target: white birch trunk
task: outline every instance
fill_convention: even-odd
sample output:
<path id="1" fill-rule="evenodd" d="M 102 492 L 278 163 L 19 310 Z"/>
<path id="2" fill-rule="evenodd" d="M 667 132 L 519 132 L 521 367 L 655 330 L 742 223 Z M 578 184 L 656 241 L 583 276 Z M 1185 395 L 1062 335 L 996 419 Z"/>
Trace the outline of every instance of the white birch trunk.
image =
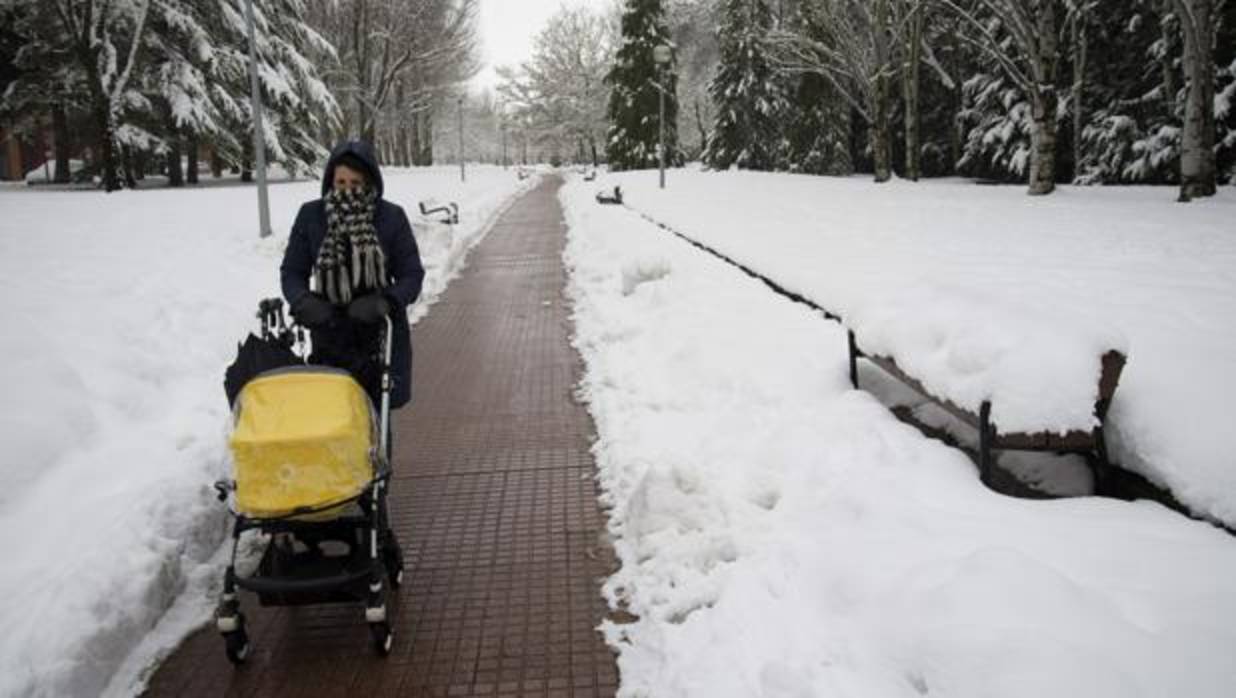
<path id="1" fill-rule="evenodd" d="M 1036 13 L 1036 35 L 1037 51 L 1033 51 L 1029 57 L 1033 65 L 1034 88 L 1031 97 L 1033 117 L 1031 136 L 1031 151 L 1029 181 L 1029 194 L 1034 195 L 1050 194 L 1055 188 L 1057 130 L 1056 116 L 1058 101 L 1056 86 L 1056 70 L 1058 62 L 1058 42 L 1056 30 L 1056 0 L 1040 0 Z"/>
<path id="2" fill-rule="evenodd" d="M 1174 0 L 1184 38 L 1183 59 L 1185 78 L 1188 84 L 1181 144 L 1181 186 L 1179 200 L 1188 202 L 1191 198 L 1213 196 L 1216 191 L 1216 168 L 1214 148 L 1214 65 L 1213 50 L 1215 31 L 1212 0 Z"/>
<path id="3" fill-rule="evenodd" d="M 1071 99 L 1073 130 L 1073 155 L 1074 181 L 1082 175 L 1082 160 L 1084 156 L 1082 144 L 1082 131 L 1084 127 L 1085 72 L 1087 67 L 1088 53 L 1088 40 L 1085 19 L 1080 13 L 1073 20 L 1073 70 L 1074 76 Z"/>
<path id="4" fill-rule="evenodd" d="M 921 177 L 920 110 L 920 71 L 922 34 L 927 8 L 922 2 L 912 9 L 914 15 L 909 25 L 906 50 L 907 62 L 903 75 L 905 110 L 904 122 L 905 142 L 905 173 L 907 178 L 915 182 Z"/>
<path id="5" fill-rule="evenodd" d="M 889 67 L 889 41 L 887 33 L 888 7 L 888 0 L 875 0 L 875 26 L 873 32 L 875 59 L 878 70 L 874 83 L 872 111 L 872 120 L 870 136 L 873 155 L 874 177 L 877 184 L 891 180 L 891 159 L 889 116 L 890 84 Z"/>

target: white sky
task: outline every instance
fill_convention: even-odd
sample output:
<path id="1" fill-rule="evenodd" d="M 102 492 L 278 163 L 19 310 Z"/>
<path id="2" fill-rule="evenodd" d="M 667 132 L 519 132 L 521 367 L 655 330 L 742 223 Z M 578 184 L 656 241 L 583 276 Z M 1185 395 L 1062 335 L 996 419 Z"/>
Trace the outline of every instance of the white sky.
<path id="1" fill-rule="evenodd" d="M 497 81 L 495 70 L 496 65 L 513 65 L 529 58 L 532 50 L 532 40 L 544 26 L 546 22 L 560 7 L 586 5 L 599 9 L 610 5 L 611 0 L 480 0 L 480 30 L 484 68 L 472 81 L 472 85 L 477 88 L 493 87 Z"/>

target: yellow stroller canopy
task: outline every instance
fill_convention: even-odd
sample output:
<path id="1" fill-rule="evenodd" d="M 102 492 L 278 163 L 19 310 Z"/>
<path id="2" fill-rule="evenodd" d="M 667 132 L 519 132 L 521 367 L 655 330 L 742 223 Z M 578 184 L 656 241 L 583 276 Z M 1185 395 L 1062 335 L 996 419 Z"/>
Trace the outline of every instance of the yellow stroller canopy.
<path id="1" fill-rule="evenodd" d="M 280 517 L 315 511 L 355 498 L 372 482 L 374 471 L 372 459 L 376 430 L 372 406 L 362 387 L 346 372 L 329 368 L 315 367 L 278 370 L 249 381 L 242 390 L 236 403 L 235 426 L 230 443 L 234 461 L 236 488 L 236 502 L 239 513 L 260 518 Z"/>

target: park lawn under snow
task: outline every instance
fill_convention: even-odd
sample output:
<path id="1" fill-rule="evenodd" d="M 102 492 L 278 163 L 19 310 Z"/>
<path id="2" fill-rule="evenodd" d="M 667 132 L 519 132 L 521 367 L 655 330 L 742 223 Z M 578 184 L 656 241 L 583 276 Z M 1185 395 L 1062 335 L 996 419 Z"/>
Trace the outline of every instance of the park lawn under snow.
<path id="1" fill-rule="evenodd" d="M 621 569 L 605 585 L 610 601 L 637 617 L 628 624 L 605 623 L 609 642 L 620 652 L 621 696 L 999 696 L 1001 698 L 1228 697 L 1236 684 L 1236 544 L 1229 535 L 1152 503 L 1080 498 L 1030 502 L 994 494 L 979 483 L 973 463 L 898 421 L 868 393 L 848 389 L 844 330 L 804 307 L 770 293 L 764 285 L 641 219 L 637 213 L 592 200 L 597 183 L 572 183 L 562 193 L 569 227 L 566 257 L 577 344 L 586 364 L 580 392 L 597 422 L 595 451 Z M 1159 345 L 1144 346 L 1141 325 L 1119 327 L 1135 308 L 1176 335 L 1177 362 L 1207 359 L 1213 371 L 1187 393 L 1165 393 L 1174 400 L 1204 390 L 1227 394 L 1219 377 L 1231 378 L 1216 341 L 1232 330 L 1218 326 L 1231 247 L 1217 232 L 1218 213 L 1161 202 L 1164 190 L 1066 190 L 1050 201 L 1024 199 L 1018 192 L 949 184 L 879 187 L 858 181 L 756 175 L 671 175 L 670 195 L 659 196 L 643 180 L 655 181 L 655 172 L 608 178 L 623 183 L 632 207 L 646 210 L 869 325 L 859 325 L 875 336 L 880 318 L 897 326 L 874 302 L 920 290 L 928 318 L 964 320 L 976 287 L 990 305 L 1020 301 L 1017 313 L 1061 309 L 1083 318 L 1057 326 L 1058 332 L 1077 330 L 1069 345 L 1091 347 L 1083 298 L 1115 310 L 1131 306 L 1113 318 L 1121 331 L 1129 333 L 1132 362 L 1119 415 L 1127 430 L 1159 408 L 1135 408 L 1171 380 L 1136 373 L 1167 364 Z M 1143 441 L 1125 439 L 1127 454 L 1139 444 L 1176 448 L 1170 428 L 1199 414 L 1175 417 Z M 999 342 L 974 358 L 963 347 L 949 349 L 973 361 L 1016 349 Z M 1046 234 L 1031 236 L 1027 218 L 1051 211 Z M 1227 438 L 1227 430 L 1207 435 L 1203 454 Z M 1099 215 L 1118 205 L 1130 208 L 1115 222 Z M 1083 224 L 1098 240 L 1069 242 Z M 1155 231 L 1152 222 L 1176 214 L 1173 228 Z M 945 340 L 961 341 L 954 327 L 941 328 Z M 884 347 L 901 348 L 891 329 Z M 1231 212 L 1231 195 L 1213 205 Z"/>
<path id="2" fill-rule="evenodd" d="M 1113 348 L 1129 355 L 1108 419 L 1107 434 L 1113 460 L 1168 488 L 1194 511 L 1236 527 L 1236 438 L 1227 404 L 1236 387 L 1236 188 L 1224 187 L 1214 199 L 1176 204 L 1176 189 L 1161 187 L 1062 187 L 1049 197 L 1028 197 L 1023 187 L 981 187 L 962 180 L 872 184 L 868 178 L 827 178 L 741 172 L 719 173 L 674 170 L 664 192 L 657 189 L 655 172 L 603 176 L 596 187 L 622 185 L 629 207 L 715 249 L 843 317 L 867 352 L 890 356 L 934 392 L 976 412 L 981 401 L 991 398 L 993 422 L 1001 432 L 1091 429 L 1101 353 Z"/>
<path id="3" fill-rule="evenodd" d="M 235 357 L 236 343 L 254 326 L 257 300 L 278 295 L 278 267 L 292 221 L 301 202 L 321 195 L 319 181 L 276 184 L 270 190 L 273 237 L 258 240 L 255 189 L 238 186 L 103 193 L 2 190 L 0 198 L 0 308 L 5 328 L 0 337 L 0 441 L 4 446 L 0 469 L 0 628 L 0 696 L 129 695 L 153 660 L 208 617 L 223 567 L 213 559 L 226 532 L 226 518 L 209 485 L 226 472 L 225 436 L 229 413 L 222 387 L 223 368 Z M 441 291 L 496 212 L 527 184 L 496 168 L 473 168 L 462 186 L 454 168 L 386 171 L 386 198 L 408 210 L 427 270 L 425 292 L 411 313 L 418 317 Z M 425 198 L 460 202 L 462 223 L 454 229 L 420 219 L 415 208 Z"/>

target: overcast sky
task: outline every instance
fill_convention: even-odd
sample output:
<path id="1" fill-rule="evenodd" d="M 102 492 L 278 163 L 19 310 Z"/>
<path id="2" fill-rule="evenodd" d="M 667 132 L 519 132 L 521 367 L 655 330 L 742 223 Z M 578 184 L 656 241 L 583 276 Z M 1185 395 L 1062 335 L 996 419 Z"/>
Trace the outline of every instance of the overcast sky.
<path id="1" fill-rule="evenodd" d="M 492 87 L 498 82 L 493 68 L 498 65 L 513 65 L 530 58 L 533 38 L 544 26 L 549 17 L 563 5 L 572 6 L 587 5 L 598 9 L 608 7 L 612 0 L 480 0 L 480 28 L 484 68 L 471 83 L 477 88 Z"/>

